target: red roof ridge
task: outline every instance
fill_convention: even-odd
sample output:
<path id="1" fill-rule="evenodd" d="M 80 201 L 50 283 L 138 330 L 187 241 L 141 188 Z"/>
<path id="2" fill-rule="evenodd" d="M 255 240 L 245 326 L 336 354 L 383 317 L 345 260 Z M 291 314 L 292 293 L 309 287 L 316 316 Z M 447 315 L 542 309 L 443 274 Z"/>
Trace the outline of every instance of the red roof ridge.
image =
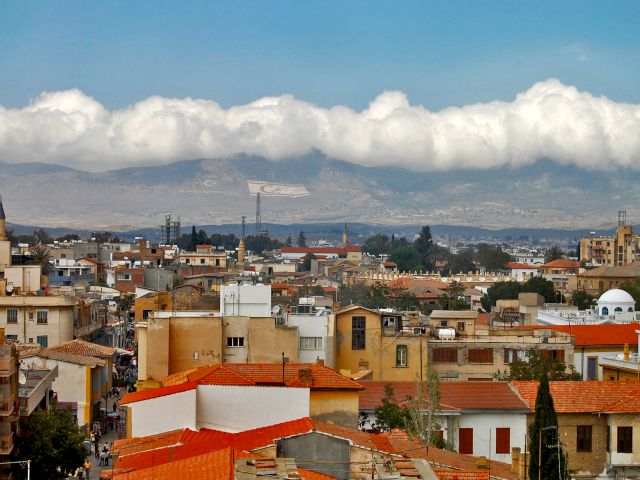
<path id="1" fill-rule="evenodd" d="M 189 382 L 180 384 L 160 387 L 152 389 L 129 393 L 124 396 L 120 402 L 120 405 L 128 404 L 160 397 L 183 392 L 197 388 L 197 383 Z"/>

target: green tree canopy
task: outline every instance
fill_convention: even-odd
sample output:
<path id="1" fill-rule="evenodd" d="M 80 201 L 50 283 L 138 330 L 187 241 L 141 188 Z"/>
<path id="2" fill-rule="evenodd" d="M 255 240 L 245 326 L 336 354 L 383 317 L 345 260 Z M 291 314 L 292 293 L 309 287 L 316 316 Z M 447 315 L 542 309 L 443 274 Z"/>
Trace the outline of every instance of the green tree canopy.
<path id="1" fill-rule="evenodd" d="M 625 282 L 618 287 L 631 295 L 636 303 L 636 306 L 640 306 L 640 279 L 636 279 L 632 282 Z"/>
<path id="2" fill-rule="evenodd" d="M 298 235 L 296 243 L 298 247 L 306 247 L 306 237 L 303 231 L 301 230 Z"/>
<path id="3" fill-rule="evenodd" d="M 70 408 L 58 409 L 53 405 L 49 411 L 43 410 L 36 410 L 27 418 L 21 418 L 21 432 L 17 439 L 18 460 L 31 459 L 31 478 L 42 479 L 65 479 L 70 472 L 83 465 L 86 453 L 83 443 L 85 437 L 82 428 L 75 426 Z"/>
<path id="4" fill-rule="evenodd" d="M 529 476 L 530 480 L 567 479 L 567 458 L 560 443 L 557 417 L 554 406 L 553 399 L 551 395 L 547 376 L 544 372 L 541 376 L 536 399 L 534 419 L 529 428 L 529 447 L 530 453 Z"/>
<path id="5" fill-rule="evenodd" d="M 483 243 L 478 245 L 476 257 L 481 266 L 482 266 L 489 271 L 494 271 L 504 269 L 507 263 L 511 260 L 511 256 L 507 253 L 503 251 L 501 245 L 491 245 Z"/>
<path id="6" fill-rule="evenodd" d="M 557 245 L 552 246 L 546 250 L 545 255 L 545 263 L 551 262 L 551 261 L 560 259 L 564 257 L 564 253 L 561 248 Z"/>
<path id="7" fill-rule="evenodd" d="M 316 259 L 316 258 L 315 254 L 311 253 L 307 253 L 303 258 L 302 267 L 303 271 L 309 271 L 311 270 L 311 266 L 312 260 Z"/>
<path id="8" fill-rule="evenodd" d="M 465 249 L 456 254 L 449 254 L 447 260 L 447 266 L 449 271 L 453 274 L 461 273 L 466 273 L 470 271 L 475 271 L 474 256 L 473 250 L 469 249 Z"/>
<path id="9" fill-rule="evenodd" d="M 586 292 L 584 291 L 576 291 L 572 296 L 571 300 L 571 304 L 578 307 L 579 310 L 585 310 L 591 308 L 594 302 L 594 297 Z"/>
<path id="10" fill-rule="evenodd" d="M 378 256 L 382 254 L 388 254 L 390 249 L 390 241 L 388 236 L 384 234 L 377 234 L 370 237 L 364 242 L 362 247 L 364 252 L 374 256 Z"/>
<path id="11" fill-rule="evenodd" d="M 557 299 L 556 293 L 554 289 L 553 282 L 546 279 L 542 277 L 533 277 L 523 284 L 522 283 L 521 292 L 530 292 L 537 293 L 541 295 L 545 298 L 545 302 L 550 303 L 554 303 Z"/>
<path id="12" fill-rule="evenodd" d="M 504 299 L 517 299 L 520 292 L 521 286 L 518 282 L 512 281 L 508 281 L 506 282 L 496 282 L 490 287 L 488 289 L 486 294 L 482 296 L 481 301 L 482 307 L 486 312 L 490 312 L 492 307 L 496 305 L 497 300 Z"/>
<path id="13" fill-rule="evenodd" d="M 499 372 L 494 376 L 500 380 L 512 381 L 517 380 L 534 380 L 538 379 L 544 374 L 551 380 L 557 381 L 576 380 L 578 381 L 582 379 L 580 375 L 571 364 L 570 366 L 552 357 L 543 354 L 541 350 L 535 349 L 530 349 L 526 354 L 526 358 L 518 358 L 509 365 L 509 370 L 504 372 Z"/>
<path id="14" fill-rule="evenodd" d="M 51 263 L 52 257 L 50 249 L 44 245 L 38 244 L 30 249 L 28 254 L 30 263 L 36 265 L 40 265 L 42 270 L 42 274 L 45 275 L 49 274 L 54 269 Z"/>
<path id="15" fill-rule="evenodd" d="M 418 254 L 419 254 L 422 265 L 426 270 L 431 271 L 434 269 L 434 262 L 432 256 L 434 244 L 432 238 L 430 228 L 428 225 L 422 227 L 417 238 L 414 242 L 414 247 Z"/>
<path id="16" fill-rule="evenodd" d="M 407 245 L 408 246 L 400 246 L 393 249 L 389 255 L 389 260 L 394 261 L 398 266 L 398 270 L 403 271 L 414 271 L 421 270 L 423 266 L 423 260 L 419 253 L 411 246 Z"/>

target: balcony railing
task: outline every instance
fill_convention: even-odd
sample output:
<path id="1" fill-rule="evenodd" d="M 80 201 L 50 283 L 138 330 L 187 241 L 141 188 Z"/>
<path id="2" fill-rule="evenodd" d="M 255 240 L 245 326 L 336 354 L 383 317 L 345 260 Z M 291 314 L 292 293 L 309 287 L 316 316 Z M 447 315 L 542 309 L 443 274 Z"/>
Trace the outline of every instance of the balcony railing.
<path id="1" fill-rule="evenodd" d="M 7 433 L 9 434 L 0 435 L 0 455 L 6 455 L 11 453 L 14 445 L 13 440 L 13 433 Z"/>
<path id="2" fill-rule="evenodd" d="M 11 395 L 7 396 L 2 394 L 0 397 L 0 415 L 5 415 L 3 416 L 10 415 L 14 410 L 15 402 L 16 400 L 15 395 Z"/>

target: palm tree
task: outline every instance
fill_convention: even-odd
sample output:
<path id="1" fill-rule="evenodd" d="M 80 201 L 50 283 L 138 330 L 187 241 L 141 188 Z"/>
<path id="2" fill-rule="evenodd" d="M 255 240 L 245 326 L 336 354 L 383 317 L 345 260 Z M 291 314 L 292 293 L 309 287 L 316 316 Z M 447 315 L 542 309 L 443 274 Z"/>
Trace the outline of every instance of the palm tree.
<path id="1" fill-rule="evenodd" d="M 51 262 L 52 258 L 49 248 L 43 245 L 36 245 L 30 249 L 28 254 L 30 258 L 30 264 L 40 265 L 42 270 L 42 274 L 45 275 L 49 274 L 52 270 L 52 266 Z"/>

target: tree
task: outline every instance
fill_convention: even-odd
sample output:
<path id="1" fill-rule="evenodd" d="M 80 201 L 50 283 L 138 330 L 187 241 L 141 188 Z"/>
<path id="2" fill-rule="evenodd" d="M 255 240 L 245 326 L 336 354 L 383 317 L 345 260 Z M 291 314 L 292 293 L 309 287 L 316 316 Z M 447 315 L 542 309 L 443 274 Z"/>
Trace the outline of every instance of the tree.
<path id="1" fill-rule="evenodd" d="M 503 251 L 501 246 L 499 245 L 494 246 L 482 243 L 483 244 L 478 245 L 478 249 L 476 257 L 479 263 L 488 271 L 494 271 L 504 269 L 507 262 L 511 261 L 511 256 L 507 253 Z"/>
<path id="2" fill-rule="evenodd" d="M 21 418 L 21 432 L 17 439 L 18 460 L 31 460 L 31 472 L 32 478 L 50 479 L 65 479 L 73 471 L 84 463 L 86 451 L 83 445 L 84 437 L 83 429 L 75 425 L 70 408 L 57 409 L 54 403 L 49 411 L 45 410 L 36 410 L 27 418 Z"/>
<path id="3" fill-rule="evenodd" d="M 625 291 L 631 295 L 636 303 L 636 305 L 640 305 L 640 280 L 638 278 L 633 282 L 625 282 L 620 285 L 619 288 Z"/>
<path id="4" fill-rule="evenodd" d="M 309 271 L 311 270 L 311 266 L 312 260 L 316 259 L 317 257 L 312 253 L 308 253 L 303 257 L 302 266 L 303 271 Z"/>
<path id="5" fill-rule="evenodd" d="M 36 228 L 38 229 L 34 230 L 33 235 L 36 239 L 37 243 L 42 244 L 48 244 L 52 242 L 52 241 L 51 237 L 47 234 L 45 230 L 41 228 Z"/>
<path id="6" fill-rule="evenodd" d="M 111 241 L 111 232 L 105 231 L 103 232 L 94 232 L 92 236 L 95 240 L 95 242 L 100 243 L 107 243 Z"/>
<path id="7" fill-rule="evenodd" d="M 200 229 L 197 233 L 196 237 L 197 243 L 196 241 L 196 246 L 199 245 L 206 245 L 210 244 L 209 236 L 208 235 L 206 231 L 202 229 Z M 194 248 L 195 252 L 196 248 Z"/>
<path id="8" fill-rule="evenodd" d="M 363 244 L 362 248 L 365 253 L 376 256 L 389 253 L 390 248 L 390 244 L 389 237 L 384 234 L 377 234 L 368 238 Z"/>
<path id="9" fill-rule="evenodd" d="M 474 255 L 472 249 L 461 250 L 458 254 L 449 254 L 447 261 L 447 266 L 450 272 L 454 274 L 461 273 L 466 273 L 471 271 L 475 271 L 475 265 L 473 259 Z"/>
<path id="10" fill-rule="evenodd" d="M 517 299 L 520 292 L 521 287 L 518 282 L 510 281 L 505 282 L 497 282 L 487 289 L 487 293 L 481 297 L 481 303 L 483 308 L 486 312 L 490 312 L 492 307 L 496 305 L 496 301 L 502 299 Z"/>
<path id="11" fill-rule="evenodd" d="M 394 396 L 395 394 L 392 384 L 388 383 L 384 385 L 385 395 L 382 399 L 380 405 L 374 409 L 376 420 L 374 426 L 375 429 L 379 431 L 388 431 L 394 429 L 404 429 L 407 421 L 406 412 L 398 404 Z"/>
<path id="12" fill-rule="evenodd" d="M 56 238 L 56 241 L 61 242 L 79 241 L 79 236 L 76 234 L 69 234 Z"/>
<path id="13" fill-rule="evenodd" d="M 579 310 L 586 310 L 592 307 L 594 301 L 594 297 L 584 291 L 576 291 L 572 296 L 571 301 L 572 305 L 577 306 Z"/>
<path id="14" fill-rule="evenodd" d="M 557 418 L 552 397 L 550 392 L 548 376 L 544 373 L 540 377 L 540 382 L 536 398 L 534 419 L 529 428 L 529 449 L 530 453 L 529 476 L 530 480 L 539 480 L 557 478 L 563 479 L 567 478 L 567 458 L 560 444 Z"/>
<path id="15" fill-rule="evenodd" d="M 545 302 L 549 303 L 553 303 L 556 299 L 556 291 L 555 293 L 553 282 L 542 277 L 532 277 L 526 282 L 521 286 L 521 292 L 530 292 L 537 293 L 541 295 L 545 298 Z"/>
<path id="16" fill-rule="evenodd" d="M 397 264 L 399 271 L 415 271 L 421 269 L 423 265 L 421 256 L 412 246 L 406 245 L 408 246 L 399 246 L 392 250 L 389 255 L 389 259 Z"/>
<path id="17" fill-rule="evenodd" d="M 569 366 L 563 362 L 549 356 L 543 354 L 540 350 L 531 348 L 526 354 L 526 358 L 519 358 L 513 361 L 509 366 L 509 370 L 504 372 L 499 371 L 494 375 L 497 379 L 506 381 L 523 380 L 535 380 L 540 378 L 543 374 L 547 375 L 547 378 L 554 381 L 582 380 L 580 375 L 573 366 Z"/>
<path id="18" fill-rule="evenodd" d="M 289 235 L 286 240 L 285 243 L 286 246 L 292 246 L 293 242 L 292 239 L 293 238 Z"/>
<path id="19" fill-rule="evenodd" d="M 442 428 L 439 417 L 441 413 L 440 402 L 441 397 L 439 385 L 439 378 L 437 373 L 431 369 L 427 369 L 425 382 L 417 376 L 416 381 L 416 386 L 417 394 L 415 398 L 408 397 L 405 416 L 407 418 L 405 426 L 408 434 L 423 444 L 441 446 L 436 443 L 441 440 L 439 434 Z"/>
<path id="20" fill-rule="evenodd" d="M 306 247 L 306 238 L 303 231 L 301 230 L 297 238 L 297 239 L 296 243 L 298 247 Z"/>
<path id="21" fill-rule="evenodd" d="M 49 274 L 53 268 L 51 262 L 52 257 L 50 249 L 44 245 L 38 244 L 29 250 L 30 263 L 36 265 L 40 265 L 42 270 L 42 274 L 45 275 Z"/>
<path id="22" fill-rule="evenodd" d="M 122 293 L 116 300 L 117 310 L 120 316 L 124 315 L 128 316 L 131 309 L 135 304 L 135 300 L 134 295 Z"/>
<path id="23" fill-rule="evenodd" d="M 192 228 L 190 246 L 189 250 L 194 252 L 196 251 L 196 247 L 198 243 L 198 237 L 195 225 Z"/>
<path id="24" fill-rule="evenodd" d="M 454 281 L 450 284 L 448 293 L 442 295 L 439 300 L 440 307 L 445 310 L 469 310 L 469 304 L 464 299 L 463 294 L 465 289 L 463 285 L 456 281 Z"/>
<path id="25" fill-rule="evenodd" d="M 432 258 L 433 242 L 430 227 L 427 225 L 423 226 L 418 236 L 414 242 L 414 247 L 420 256 L 422 265 L 429 271 L 434 270 L 434 263 Z"/>
<path id="26" fill-rule="evenodd" d="M 554 260 L 556 260 L 560 259 L 564 257 L 564 253 L 561 248 L 557 245 L 552 246 L 546 250 L 545 255 L 545 263 L 548 263 Z"/>

